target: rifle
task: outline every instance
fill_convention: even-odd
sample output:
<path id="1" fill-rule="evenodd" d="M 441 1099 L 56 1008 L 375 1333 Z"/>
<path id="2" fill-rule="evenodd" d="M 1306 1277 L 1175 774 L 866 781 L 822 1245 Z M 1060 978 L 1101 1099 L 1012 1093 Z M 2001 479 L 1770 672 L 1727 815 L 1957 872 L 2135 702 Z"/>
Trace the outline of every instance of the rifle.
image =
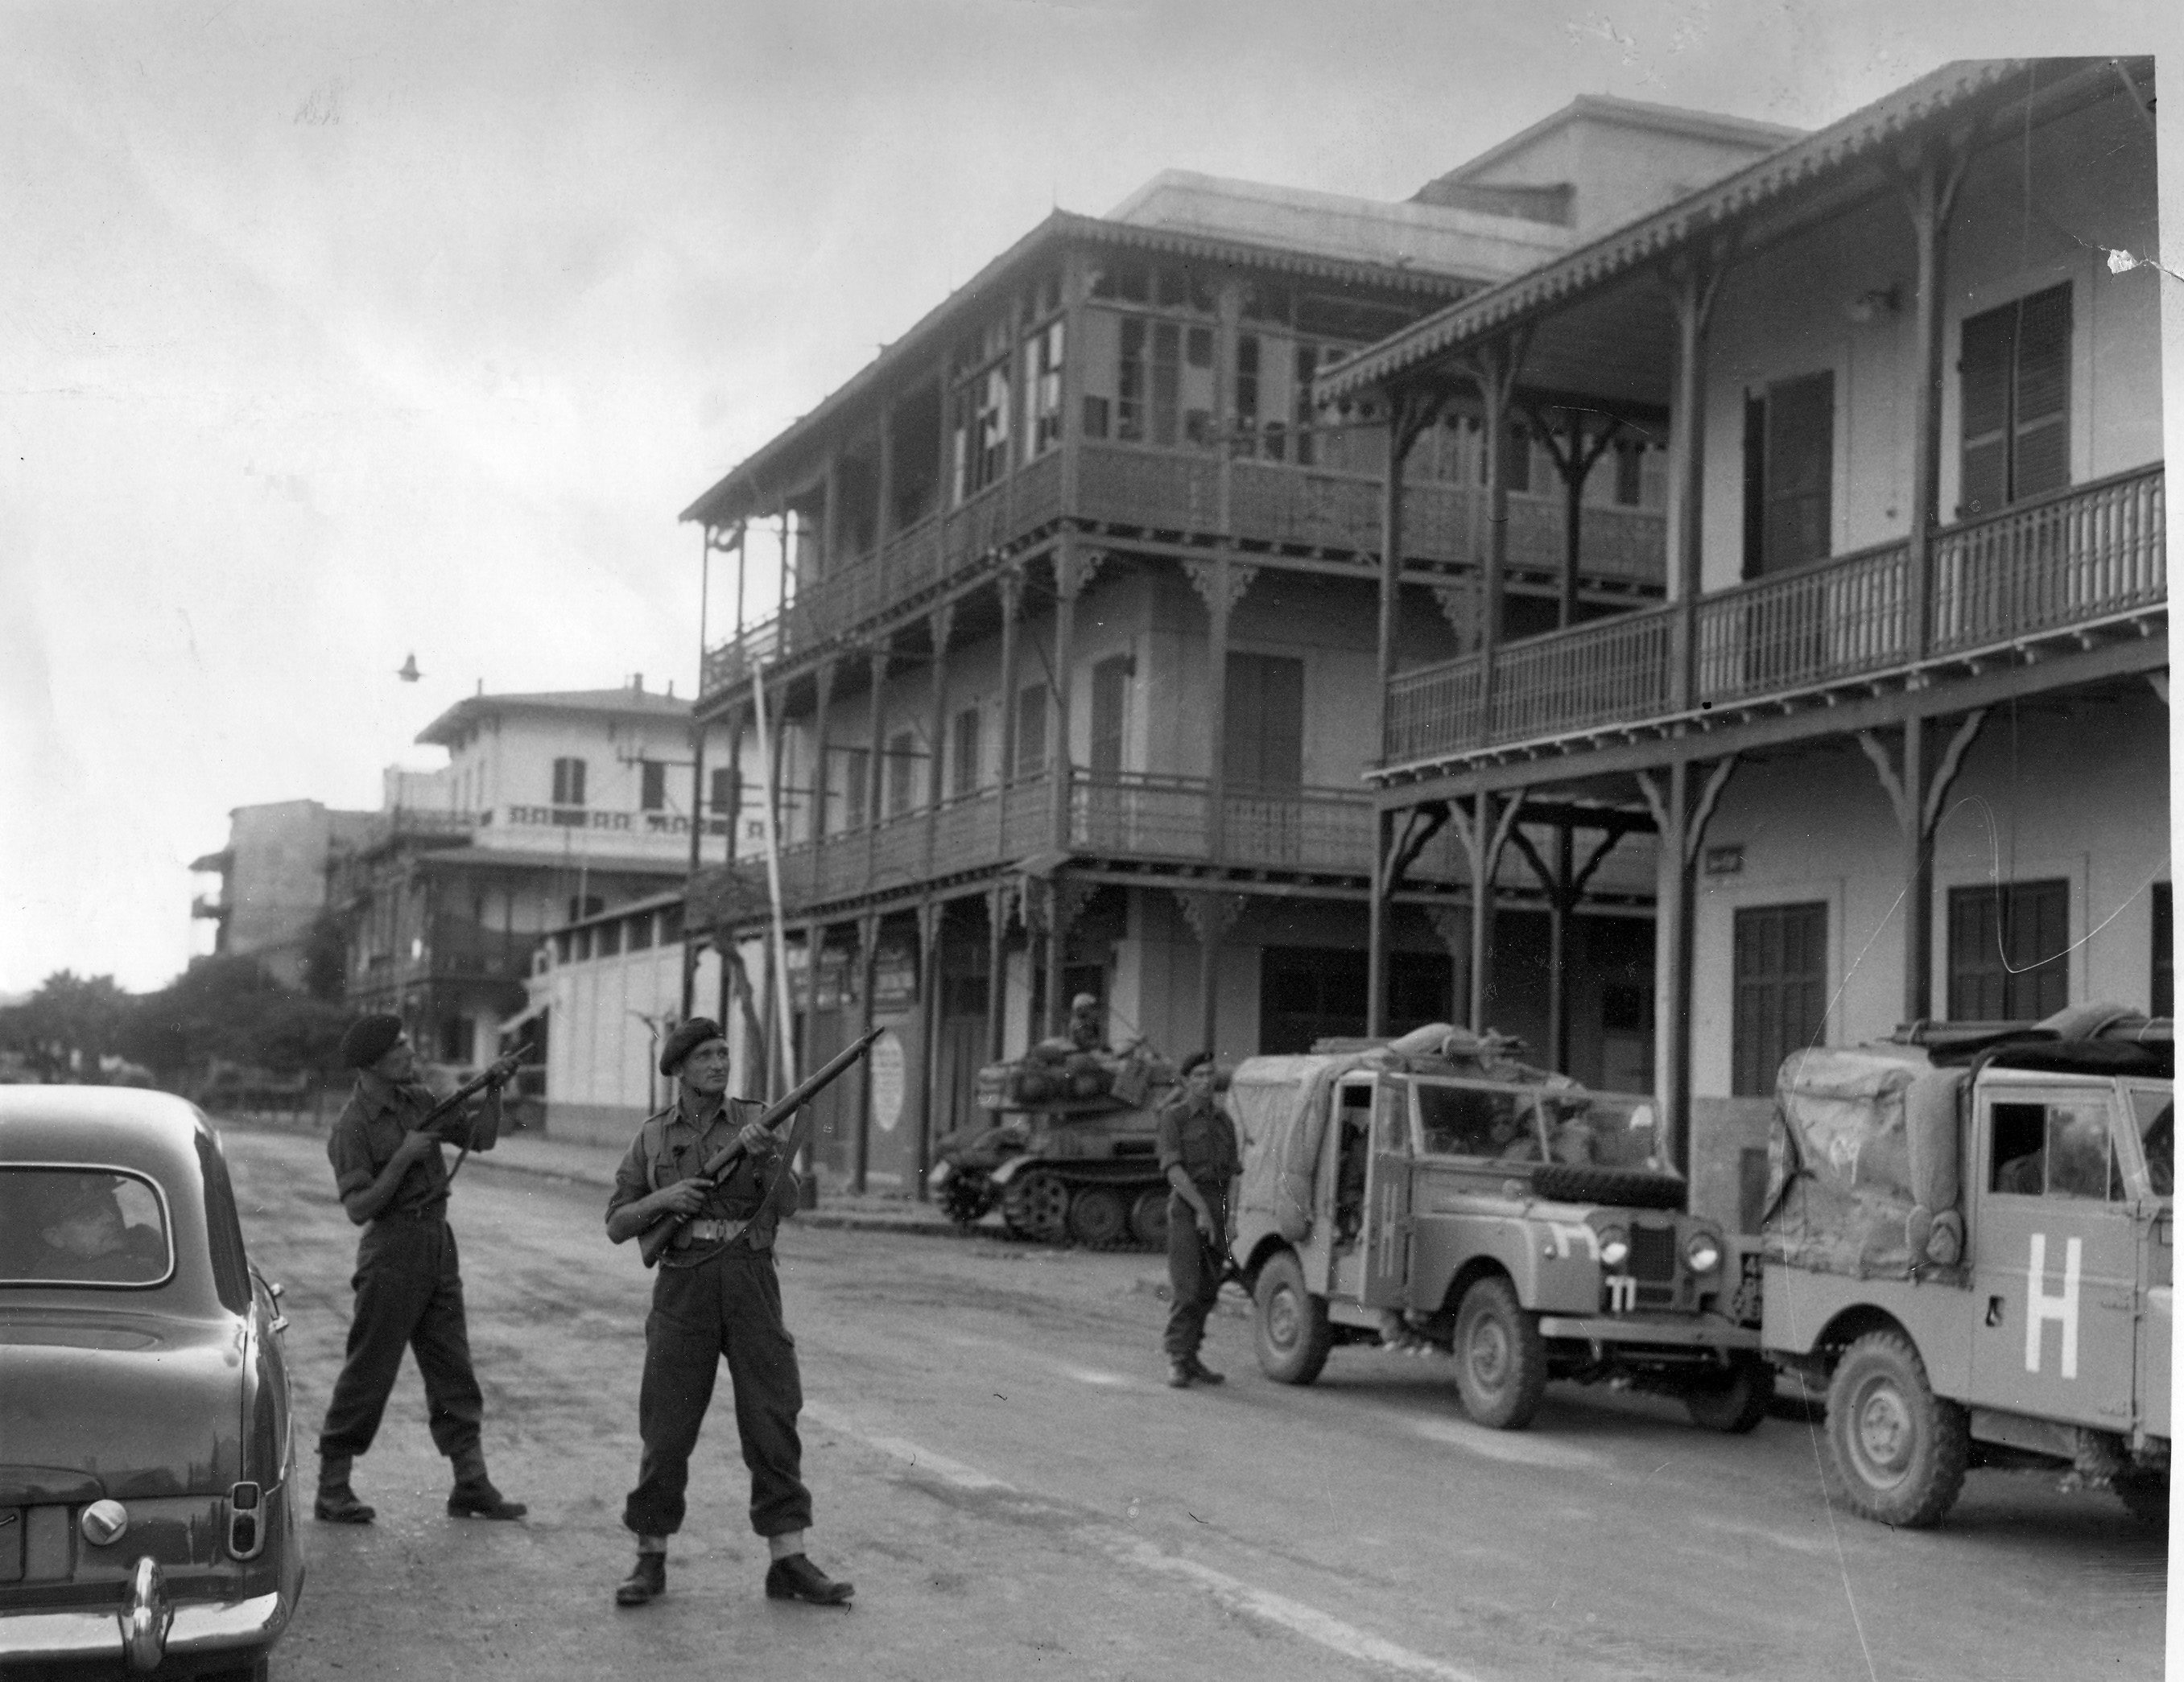
<path id="1" fill-rule="evenodd" d="M 438 1122 L 481 1089 L 502 1084 L 513 1077 L 522 1061 L 523 1047 L 502 1056 L 433 1106 L 412 1131 L 424 1132 L 435 1130 Z M 446 1178 L 450 1185 L 471 1150 L 465 1142 Z"/>
<path id="2" fill-rule="evenodd" d="M 884 1029 L 876 1027 L 857 1039 L 758 1118 L 760 1125 L 771 1129 L 796 1112 L 868 1051 Z M 639 1234 L 639 1255 L 644 1267 L 655 1266 L 690 1217 L 670 1214 L 663 1216 Z M 724 1181 L 747 1152 L 739 1138 L 706 1162 L 697 1178 L 716 1186 Z"/>

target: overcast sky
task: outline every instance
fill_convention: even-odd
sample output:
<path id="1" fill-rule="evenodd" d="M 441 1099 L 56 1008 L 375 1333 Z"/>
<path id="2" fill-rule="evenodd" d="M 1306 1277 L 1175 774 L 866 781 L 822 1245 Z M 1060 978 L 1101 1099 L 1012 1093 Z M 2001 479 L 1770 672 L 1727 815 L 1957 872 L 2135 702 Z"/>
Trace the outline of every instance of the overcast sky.
<path id="1" fill-rule="evenodd" d="M 0 3 L 0 994 L 64 967 L 156 988 L 210 940 L 189 918 L 190 859 L 224 845 L 231 807 L 286 799 L 376 807 L 382 766 L 436 763 L 415 733 L 482 679 L 488 691 L 694 684 L 699 546 L 677 511 L 1056 207 L 1100 214 L 1163 167 L 1393 198 L 1583 93 L 1610 93 L 1804 126 L 1823 125 L 1951 58 L 2173 47 L 2178 28 L 2164 0 L 1816 4 L 1442 0 L 904 3 L 280 4 L 240 0 Z M 393 677 L 413 649 L 424 681 Z"/>

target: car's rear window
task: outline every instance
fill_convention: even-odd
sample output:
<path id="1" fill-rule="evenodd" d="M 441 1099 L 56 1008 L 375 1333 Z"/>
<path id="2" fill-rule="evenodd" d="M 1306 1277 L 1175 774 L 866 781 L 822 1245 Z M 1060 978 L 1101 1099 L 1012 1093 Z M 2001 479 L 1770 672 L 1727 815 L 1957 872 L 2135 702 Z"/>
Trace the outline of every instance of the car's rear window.
<path id="1" fill-rule="evenodd" d="M 0 1166 L 0 1284 L 60 1284 L 139 1288 L 164 1283 L 174 1267 L 164 1199 L 149 1180 L 125 1170 L 86 1167 L 34 1167 Z"/>

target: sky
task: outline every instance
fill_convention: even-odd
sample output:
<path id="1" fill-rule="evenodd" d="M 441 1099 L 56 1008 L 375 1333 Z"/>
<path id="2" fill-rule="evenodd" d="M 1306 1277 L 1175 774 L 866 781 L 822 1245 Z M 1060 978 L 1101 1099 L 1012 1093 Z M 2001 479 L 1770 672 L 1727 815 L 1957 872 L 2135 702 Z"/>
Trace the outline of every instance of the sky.
<path id="1" fill-rule="evenodd" d="M 231 808 L 292 798 L 376 808 L 382 766 L 437 763 L 415 734 L 481 682 L 488 692 L 696 683 L 701 540 L 677 513 L 1056 208 L 1100 214 L 1167 167 L 1393 200 L 1583 93 L 1613 94 L 1806 127 L 1822 125 L 1953 58 L 2175 49 L 2184 29 L 2164 0 L 1775 1 L 1359 0 L 1045 0 L 526 4 L 161 0 L 161 4 L 0 3 L 0 997 L 64 968 L 156 989 L 210 944 L 188 862 L 225 844 Z"/>

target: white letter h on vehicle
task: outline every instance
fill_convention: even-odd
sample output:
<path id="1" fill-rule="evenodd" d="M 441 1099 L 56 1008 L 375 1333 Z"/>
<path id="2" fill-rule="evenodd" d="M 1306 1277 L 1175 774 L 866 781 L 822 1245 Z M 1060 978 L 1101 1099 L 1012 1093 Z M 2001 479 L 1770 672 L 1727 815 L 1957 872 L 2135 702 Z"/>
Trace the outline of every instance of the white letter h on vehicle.
<path id="1" fill-rule="evenodd" d="M 2061 1377 L 2074 1380 L 2077 1371 L 2078 1310 L 2083 1239 L 2074 1236 L 2066 1241 L 2063 1287 L 2059 1295 L 2050 1296 L 2044 1290 L 2046 1234 L 2036 1232 L 2031 1235 L 2025 1343 L 2025 1363 L 2028 1373 L 2037 1373 L 2041 1368 L 2042 1330 L 2049 1319 L 2061 1323 Z"/>

